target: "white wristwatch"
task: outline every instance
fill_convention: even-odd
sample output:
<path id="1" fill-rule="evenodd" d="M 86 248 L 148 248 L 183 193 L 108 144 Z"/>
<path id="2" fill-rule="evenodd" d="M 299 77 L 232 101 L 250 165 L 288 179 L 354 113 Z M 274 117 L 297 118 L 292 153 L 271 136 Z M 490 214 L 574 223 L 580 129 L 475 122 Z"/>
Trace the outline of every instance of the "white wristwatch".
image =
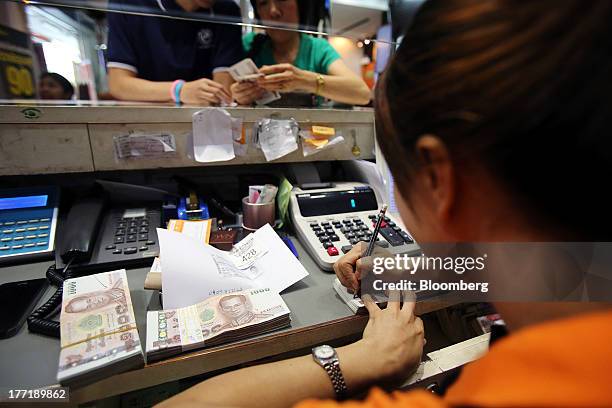
<path id="1" fill-rule="evenodd" d="M 324 368 L 330 378 L 336 395 L 338 399 L 343 399 L 347 396 L 348 389 L 340 368 L 338 356 L 334 348 L 328 345 L 322 345 L 312 349 L 313 358 L 318 364 Z"/>

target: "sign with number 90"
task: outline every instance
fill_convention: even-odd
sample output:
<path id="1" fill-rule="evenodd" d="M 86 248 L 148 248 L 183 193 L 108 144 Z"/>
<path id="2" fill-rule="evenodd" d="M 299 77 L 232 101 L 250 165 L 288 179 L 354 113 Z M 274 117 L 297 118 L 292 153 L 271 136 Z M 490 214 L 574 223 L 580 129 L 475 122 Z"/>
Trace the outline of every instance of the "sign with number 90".
<path id="1" fill-rule="evenodd" d="M 27 68 L 21 67 L 21 68 L 11 65 L 7 66 L 5 71 L 10 93 L 15 96 L 23 96 L 25 97 L 32 96 L 34 92 L 34 88 L 33 79 L 31 73 Z"/>
<path id="2" fill-rule="evenodd" d="M 22 53 L 4 49 L 0 49 L 0 75 L 2 79 L 3 86 L 0 88 L 4 88 L 1 97 L 8 98 L 31 98 L 35 96 L 35 88 L 33 76 L 33 62 L 31 56 Z"/>

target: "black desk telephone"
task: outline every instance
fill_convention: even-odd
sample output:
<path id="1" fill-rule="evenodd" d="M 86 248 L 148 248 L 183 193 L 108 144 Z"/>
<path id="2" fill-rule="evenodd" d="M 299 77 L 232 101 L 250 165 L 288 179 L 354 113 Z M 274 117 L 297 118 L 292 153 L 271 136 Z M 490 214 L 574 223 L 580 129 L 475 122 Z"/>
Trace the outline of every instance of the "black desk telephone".
<path id="1" fill-rule="evenodd" d="M 59 323 L 48 319 L 61 305 L 63 281 L 72 277 L 116 269 L 144 266 L 150 266 L 154 257 L 159 254 L 159 249 L 156 228 L 162 226 L 161 205 L 166 196 L 165 192 L 155 189 L 112 182 L 98 181 L 93 189 L 75 199 L 67 214 L 61 215 L 58 221 L 55 255 L 56 264 L 47 271 L 48 280 L 59 287 L 58 291 L 42 306 L 28 318 L 29 331 L 59 337 Z"/>
<path id="2" fill-rule="evenodd" d="M 85 197 L 78 200 L 72 207 L 64 220 L 60 220 L 58 230 L 58 246 L 56 250 L 56 269 L 63 269 L 70 261 L 72 268 L 82 273 L 89 273 L 116 268 L 125 268 L 149 265 L 154 257 L 160 253 L 155 229 L 161 226 L 161 207 L 150 203 L 141 203 L 137 208 L 120 205 L 107 208 L 106 199 L 99 197 Z"/>

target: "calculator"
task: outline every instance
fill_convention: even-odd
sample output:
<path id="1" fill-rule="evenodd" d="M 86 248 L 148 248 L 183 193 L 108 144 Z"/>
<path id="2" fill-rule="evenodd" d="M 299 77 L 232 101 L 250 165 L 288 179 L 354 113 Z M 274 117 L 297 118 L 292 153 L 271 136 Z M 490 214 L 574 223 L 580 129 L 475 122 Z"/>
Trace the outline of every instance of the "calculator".
<path id="1" fill-rule="evenodd" d="M 303 190 L 297 187 L 292 190 L 290 205 L 291 218 L 297 235 L 301 242 L 322 270 L 333 271 L 333 265 L 341 256 L 349 251 L 360 241 L 369 241 L 372 236 L 377 217 L 382 205 L 375 192 L 368 184 L 348 183 L 336 183 L 334 187 L 310 190 Z M 421 249 L 399 220 L 391 214 L 387 214 L 382 223 L 376 245 L 394 254 L 420 255 Z"/>
<path id="2" fill-rule="evenodd" d="M 55 244 L 55 234 L 57 223 L 59 200 L 59 189 L 52 187 L 42 187 L 38 188 L 27 188 L 5 189 L 0 190 L 0 264 L 23 262 L 30 262 L 52 257 Z"/>

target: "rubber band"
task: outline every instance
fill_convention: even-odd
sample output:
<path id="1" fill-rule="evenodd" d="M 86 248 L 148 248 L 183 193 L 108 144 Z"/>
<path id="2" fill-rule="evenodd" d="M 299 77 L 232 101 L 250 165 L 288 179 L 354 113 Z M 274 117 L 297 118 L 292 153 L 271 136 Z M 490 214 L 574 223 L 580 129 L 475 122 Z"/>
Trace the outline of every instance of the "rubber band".
<path id="1" fill-rule="evenodd" d="M 125 332 L 133 330 L 137 330 L 137 325 L 129 325 L 112 331 L 99 333 L 98 335 L 92 336 L 85 339 L 61 346 L 60 348 L 63 349 L 70 347 L 90 341 L 95 339 Z"/>

